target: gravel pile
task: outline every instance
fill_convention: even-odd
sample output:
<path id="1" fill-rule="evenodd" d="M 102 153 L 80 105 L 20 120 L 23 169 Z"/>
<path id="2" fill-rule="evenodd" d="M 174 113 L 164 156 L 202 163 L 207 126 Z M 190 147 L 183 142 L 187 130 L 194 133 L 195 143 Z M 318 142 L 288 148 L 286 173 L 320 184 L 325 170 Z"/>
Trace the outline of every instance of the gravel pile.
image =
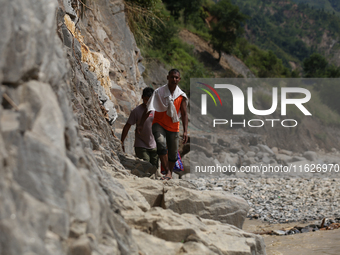
<path id="1" fill-rule="evenodd" d="M 200 177 L 202 178 L 190 179 L 188 180 L 197 186 L 199 190 L 210 190 L 225 191 L 241 197 L 247 201 L 251 208 L 248 213 L 248 217 L 265 221 L 272 223 L 282 223 L 302 221 L 320 220 L 324 218 L 331 218 L 335 219 L 340 218 L 340 179 L 313 179 L 291 178 L 254 178 Z"/>

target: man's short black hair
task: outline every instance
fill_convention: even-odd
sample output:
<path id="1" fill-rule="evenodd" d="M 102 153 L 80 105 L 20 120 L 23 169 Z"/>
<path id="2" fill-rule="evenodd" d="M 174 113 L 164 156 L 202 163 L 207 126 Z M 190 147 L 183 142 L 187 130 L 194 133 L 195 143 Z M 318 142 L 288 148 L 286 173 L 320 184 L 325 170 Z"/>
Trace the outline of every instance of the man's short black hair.
<path id="1" fill-rule="evenodd" d="M 171 69 L 168 74 L 169 75 L 174 72 L 179 74 L 180 76 L 180 71 L 177 69 Z"/>
<path id="2" fill-rule="evenodd" d="M 154 89 L 150 87 L 147 87 L 143 89 L 142 96 L 145 97 L 149 97 L 149 99 L 152 95 L 154 91 Z"/>

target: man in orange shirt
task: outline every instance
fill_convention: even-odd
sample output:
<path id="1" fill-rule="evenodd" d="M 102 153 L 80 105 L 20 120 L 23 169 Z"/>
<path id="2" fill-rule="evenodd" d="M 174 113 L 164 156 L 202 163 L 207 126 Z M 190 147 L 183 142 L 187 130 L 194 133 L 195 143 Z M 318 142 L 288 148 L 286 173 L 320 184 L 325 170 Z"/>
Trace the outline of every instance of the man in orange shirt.
<path id="1" fill-rule="evenodd" d="M 172 178 L 172 172 L 177 160 L 177 154 L 179 143 L 179 117 L 182 116 L 183 132 L 183 143 L 186 143 L 188 139 L 187 132 L 188 124 L 187 105 L 188 99 L 186 95 L 178 86 L 178 84 L 181 80 L 180 73 L 176 68 L 169 71 L 167 78 L 168 83 L 161 87 L 155 90 L 152 96 L 147 103 L 147 108 L 143 115 L 140 126 L 138 128 L 137 132 L 140 132 L 145 121 L 151 111 L 155 111 L 154 118 L 152 125 L 152 130 L 157 146 L 157 153 L 161 161 L 161 163 L 167 174 L 162 179 L 168 180 Z"/>

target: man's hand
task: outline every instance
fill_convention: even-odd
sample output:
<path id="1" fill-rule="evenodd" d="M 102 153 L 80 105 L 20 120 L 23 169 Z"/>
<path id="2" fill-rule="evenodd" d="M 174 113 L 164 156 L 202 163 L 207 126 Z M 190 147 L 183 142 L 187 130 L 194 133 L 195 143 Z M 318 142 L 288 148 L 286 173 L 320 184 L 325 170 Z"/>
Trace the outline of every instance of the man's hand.
<path id="1" fill-rule="evenodd" d="M 137 132 L 139 135 L 142 131 L 143 127 L 139 125 L 139 126 L 136 127 Z"/>
<path id="2" fill-rule="evenodd" d="M 180 109 L 182 118 L 183 130 L 183 144 L 187 143 L 188 139 L 187 131 L 188 129 L 188 120 L 187 107 L 186 98 L 183 98 Z"/>
<path id="3" fill-rule="evenodd" d="M 183 132 L 183 144 L 186 144 L 188 140 L 188 137 L 187 132 Z"/>
<path id="4" fill-rule="evenodd" d="M 121 141 L 122 149 L 125 154 L 125 148 L 124 143 L 125 142 Z"/>
<path id="5" fill-rule="evenodd" d="M 125 152 L 124 141 L 127 136 L 129 130 L 131 126 L 132 125 L 128 123 L 127 122 L 123 128 L 121 139 L 121 141 L 123 152 Z"/>

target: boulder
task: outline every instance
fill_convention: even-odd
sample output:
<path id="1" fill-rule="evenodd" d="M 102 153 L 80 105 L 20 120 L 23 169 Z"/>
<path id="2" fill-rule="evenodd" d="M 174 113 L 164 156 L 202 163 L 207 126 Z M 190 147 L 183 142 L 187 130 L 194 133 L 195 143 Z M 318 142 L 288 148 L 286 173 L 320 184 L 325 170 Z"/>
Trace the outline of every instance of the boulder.
<path id="1" fill-rule="evenodd" d="M 260 144 L 258 145 L 257 145 L 262 152 L 265 152 L 271 154 L 269 155 L 274 155 L 275 153 L 266 145 Z"/>
<path id="2" fill-rule="evenodd" d="M 290 162 L 292 162 L 292 157 L 285 154 L 276 154 L 275 157 L 276 159 L 279 163 L 287 165 Z"/>
<path id="3" fill-rule="evenodd" d="M 256 155 L 257 154 L 253 151 L 249 151 L 245 154 L 249 157 L 255 157 Z"/>
<path id="4" fill-rule="evenodd" d="M 182 187 L 190 189 L 196 189 L 196 186 L 187 181 L 177 179 L 177 180 L 172 179 L 171 181 L 167 181 L 153 180 L 149 178 L 139 178 L 135 176 L 131 176 L 117 181 L 122 184 L 127 193 L 129 194 L 132 200 L 136 202 L 138 206 L 144 211 L 151 209 L 149 207 L 162 206 L 164 189 L 166 186 L 167 188 L 174 187 Z"/>
<path id="5" fill-rule="evenodd" d="M 157 168 L 148 162 L 135 157 L 131 155 L 124 154 L 120 154 L 119 157 L 121 163 L 125 168 L 130 170 L 132 174 L 133 174 L 139 177 L 149 177 L 154 174 L 156 174 Z"/>
<path id="6" fill-rule="evenodd" d="M 132 234 L 136 241 L 141 254 L 154 255 L 168 255 L 179 254 L 194 255 L 201 254 L 208 255 L 212 255 L 217 254 L 211 250 L 207 247 L 200 243 L 193 241 L 189 241 L 185 243 L 179 242 L 170 242 L 145 233 L 139 230 L 133 229 Z M 160 247 L 160 249 L 156 249 L 156 247 Z"/>
<path id="7" fill-rule="evenodd" d="M 292 156 L 293 152 L 288 150 L 281 149 L 279 152 L 281 153 L 279 154 L 284 154 L 290 156 Z"/>
<path id="8" fill-rule="evenodd" d="M 220 152 L 217 158 L 221 164 L 226 165 L 233 165 L 233 166 L 238 164 L 239 162 L 239 156 L 237 154 L 229 153 L 223 151 L 221 152 Z"/>
<path id="9" fill-rule="evenodd" d="M 232 225 L 224 224 L 218 221 L 203 219 L 194 215 L 188 214 L 178 214 L 170 210 L 165 210 L 156 206 L 141 216 L 135 215 L 131 215 L 125 218 L 129 225 L 139 230 L 157 237 L 158 239 L 153 238 L 139 232 L 133 231 L 133 235 L 143 239 L 136 242 L 141 249 L 150 250 L 151 245 L 155 244 L 158 247 L 157 254 L 162 254 L 162 247 L 156 244 L 161 244 L 165 245 L 165 250 L 174 249 L 171 253 L 163 253 L 166 254 L 183 254 L 185 249 L 191 250 L 194 249 L 198 252 L 190 254 L 222 254 L 245 255 L 259 255 L 266 254 L 265 249 L 265 245 L 262 237 L 241 230 Z M 181 247 L 177 244 L 183 243 L 182 253 L 175 253 Z M 168 242 L 162 242 L 158 240 L 162 239 Z M 146 241 L 150 246 L 145 245 Z"/>
<path id="10" fill-rule="evenodd" d="M 274 153 L 277 154 L 279 153 L 279 151 L 277 147 L 273 147 L 271 148 Z"/>
<path id="11" fill-rule="evenodd" d="M 239 228 L 242 228 L 243 223 L 247 214 L 249 207 L 246 201 L 240 197 L 229 194 L 230 193 L 215 191 L 201 191 L 193 190 L 181 187 L 170 187 L 172 188 L 165 187 L 164 200 L 164 208 L 173 210 L 175 212 L 180 214 L 189 213 L 197 215 L 203 218 L 210 219 L 233 225 Z"/>
<path id="12" fill-rule="evenodd" d="M 148 178 L 142 178 L 132 177 L 134 178 L 130 178 L 119 180 L 119 181 L 124 187 L 129 195 L 132 196 L 133 200 L 136 201 L 141 201 L 141 200 L 138 195 L 134 194 L 137 192 L 143 196 L 149 205 L 149 207 L 160 206 L 161 206 L 163 198 L 163 192 L 164 186 L 162 182 L 158 180 L 152 180 Z"/>
<path id="13" fill-rule="evenodd" d="M 262 162 L 266 164 L 269 164 L 271 162 L 271 158 L 267 157 L 269 156 L 265 156 L 262 158 Z"/>
<path id="14" fill-rule="evenodd" d="M 307 159 L 311 161 L 315 161 L 314 162 L 317 160 L 318 156 L 316 152 L 312 151 L 307 151 L 305 152 L 304 152 L 303 156 Z"/>
<path id="15" fill-rule="evenodd" d="M 166 255 L 179 254 L 180 251 L 183 245 L 182 243 L 178 242 L 170 242 L 148 234 L 136 229 L 132 229 L 132 234 L 136 241 L 141 255 Z"/>
<path id="16" fill-rule="evenodd" d="M 302 161 L 306 161 L 306 158 L 298 156 L 293 156 L 290 162 Z"/>

